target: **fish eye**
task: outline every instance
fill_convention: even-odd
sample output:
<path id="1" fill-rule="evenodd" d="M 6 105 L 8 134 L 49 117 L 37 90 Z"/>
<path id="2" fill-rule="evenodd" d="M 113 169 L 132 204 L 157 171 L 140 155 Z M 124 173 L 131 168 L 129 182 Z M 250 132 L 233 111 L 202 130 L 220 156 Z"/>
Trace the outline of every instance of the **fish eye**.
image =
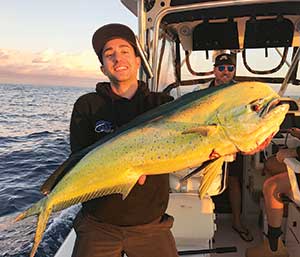
<path id="1" fill-rule="evenodd" d="M 256 100 L 255 100 L 251 102 L 250 101 L 250 106 L 251 110 L 257 112 L 257 113 L 261 110 L 263 105 L 262 106 L 263 100 L 264 99 L 258 99 Z"/>
<path id="2" fill-rule="evenodd" d="M 251 104 L 251 110 L 257 112 L 259 112 L 261 108 L 261 106 L 257 104 L 253 104 L 252 106 Z"/>

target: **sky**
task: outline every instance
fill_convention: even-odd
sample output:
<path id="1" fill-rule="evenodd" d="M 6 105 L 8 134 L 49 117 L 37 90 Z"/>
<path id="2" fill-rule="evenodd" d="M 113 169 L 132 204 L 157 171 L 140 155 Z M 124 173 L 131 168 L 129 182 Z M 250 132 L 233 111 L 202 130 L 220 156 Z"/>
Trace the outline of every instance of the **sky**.
<path id="1" fill-rule="evenodd" d="M 94 32 L 101 26 L 108 23 L 123 23 L 129 26 L 137 33 L 137 18 L 118 0 L 51 0 L 46 1 L 32 0 L 0 0 L 1 5 L 0 12 L 0 83 L 47 85 L 56 85 L 75 86 L 94 87 L 97 82 L 106 79 L 100 70 L 100 64 L 92 48 L 91 39 Z M 258 70 L 260 65 L 273 68 L 279 62 L 269 58 L 264 58 L 264 52 L 259 52 L 259 55 L 254 57 L 254 65 Z M 200 71 L 203 67 L 203 62 L 195 62 L 201 66 Z M 280 72 L 287 73 L 287 66 Z M 243 75 L 247 75 L 246 71 L 242 71 Z M 210 71 L 211 64 L 207 67 Z"/>
<path id="2" fill-rule="evenodd" d="M 129 26 L 137 33 L 137 18 L 122 4 L 120 0 L 61 0 L 41 1 L 37 0 L 13 0 L 7 1 L 1 0 L 0 17 L 0 83 L 25 84 L 79 86 L 93 87 L 97 81 L 105 79 L 99 68 L 99 62 L 92 48 L 91 39 L 94 32 L 101 26 L 108 23 L 123 23 Z"/>

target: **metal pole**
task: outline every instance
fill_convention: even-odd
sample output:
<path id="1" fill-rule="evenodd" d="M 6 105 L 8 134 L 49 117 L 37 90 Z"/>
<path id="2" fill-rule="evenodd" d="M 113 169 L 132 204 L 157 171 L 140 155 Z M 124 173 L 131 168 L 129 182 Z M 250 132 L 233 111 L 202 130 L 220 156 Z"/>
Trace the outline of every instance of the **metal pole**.
<path id="1" fill-rule="evenodd" d="M 299 47 L 292 61 L 292 63 L 286 75 L 284 80 L 278 93 L 281 96 L 283 96 L 287 88 L 288 84 L 288 83 L 293 72 L 296 67 L 298 62 L 300 58 L 300 47 Z"/>
<path id="2" fill-rule="evenodd" d="M 277 47 L 275 49 L 277 53 L 278 53 L 281 58 L 283 58 L 283 54 L 281 53 Z M 291 65 L 286 59 L 285 61 L 286 64 L 289 68 Z"/>
<path id="3" fill-rule="evenodd" d="M 138 45 L 142 48 L 141 51 L 144 52 L 145 48 L 145 36 L 146 20 L 146 16 L 144 4 L 144 0 L 139 0 L 137 3 L 138 22 L 138 38 L 140 45 Z M 139 74 L 139 79 L 143 81 L 144 75 L 143 69 L 140 69 Z"/>
<path id="4" fill-rule="evenodd" d="M 145 36 L 146 20 L 146 16 L 144 4 L 144 0 L 139 0 L 137 4 L 139 5 L 137 6 L 138 12 L 138 35 L 139 41 L 141 45 L 143 50 L 145 50 Z"/>

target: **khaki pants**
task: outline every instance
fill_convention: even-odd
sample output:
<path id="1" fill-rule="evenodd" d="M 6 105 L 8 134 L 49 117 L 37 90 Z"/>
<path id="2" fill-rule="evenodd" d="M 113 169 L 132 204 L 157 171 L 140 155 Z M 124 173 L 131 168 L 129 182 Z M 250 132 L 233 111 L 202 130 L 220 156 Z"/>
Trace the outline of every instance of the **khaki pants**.
<path id="1" fill-rule="evenodd" d="M 73 252 L 72 257 L 120 257 L 124 252 L 129 257 L 178 257 L 177 251 L 174 238 L 170 230 L 173 224 L 173 217 L 166 215 L 148 224 L 135 226 L 118 226 L 105 223 L 100 223 L 83 214 L 80 212 L 74 223 L 74 226 L 77 236 Z"/>

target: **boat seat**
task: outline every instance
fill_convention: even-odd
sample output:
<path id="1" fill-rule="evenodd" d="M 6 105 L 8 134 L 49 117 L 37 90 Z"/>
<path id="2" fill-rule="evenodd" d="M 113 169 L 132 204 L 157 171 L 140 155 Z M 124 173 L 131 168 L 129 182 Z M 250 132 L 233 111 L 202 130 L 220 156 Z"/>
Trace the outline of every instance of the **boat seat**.
<path id="1" fill-rule="evenodd" d="M 289 179 L 290 181 L 292 192 L 292 198 L 291 200 L 298 206 L 300 206 L 300 197 L 299 184 L 298 184 L 300 181 L 300 162 L 294 158 L 286 158 L 284 161 L 284 162 L 287 166 Z"/>
<path id="2" fill-rule="evenodd" d="M 214 232 L 216 228 L 214 222 L 215 218 L 214 209 L 214 204 L 211 198 L 207 196 L 200 200 L 198 194 L 192 193 L 170 193 L 170 197 L 168 207 L 166 212 L 174 217 L 174 223 L 172 228 L 172 232 L 175 238 L 176 244 L 178 248 L 185 249 L 192 249 L 191 246 L 197 246 L 196 249 L 203 248 L 209 248 L 208 242 L 213 238 Z"/>

